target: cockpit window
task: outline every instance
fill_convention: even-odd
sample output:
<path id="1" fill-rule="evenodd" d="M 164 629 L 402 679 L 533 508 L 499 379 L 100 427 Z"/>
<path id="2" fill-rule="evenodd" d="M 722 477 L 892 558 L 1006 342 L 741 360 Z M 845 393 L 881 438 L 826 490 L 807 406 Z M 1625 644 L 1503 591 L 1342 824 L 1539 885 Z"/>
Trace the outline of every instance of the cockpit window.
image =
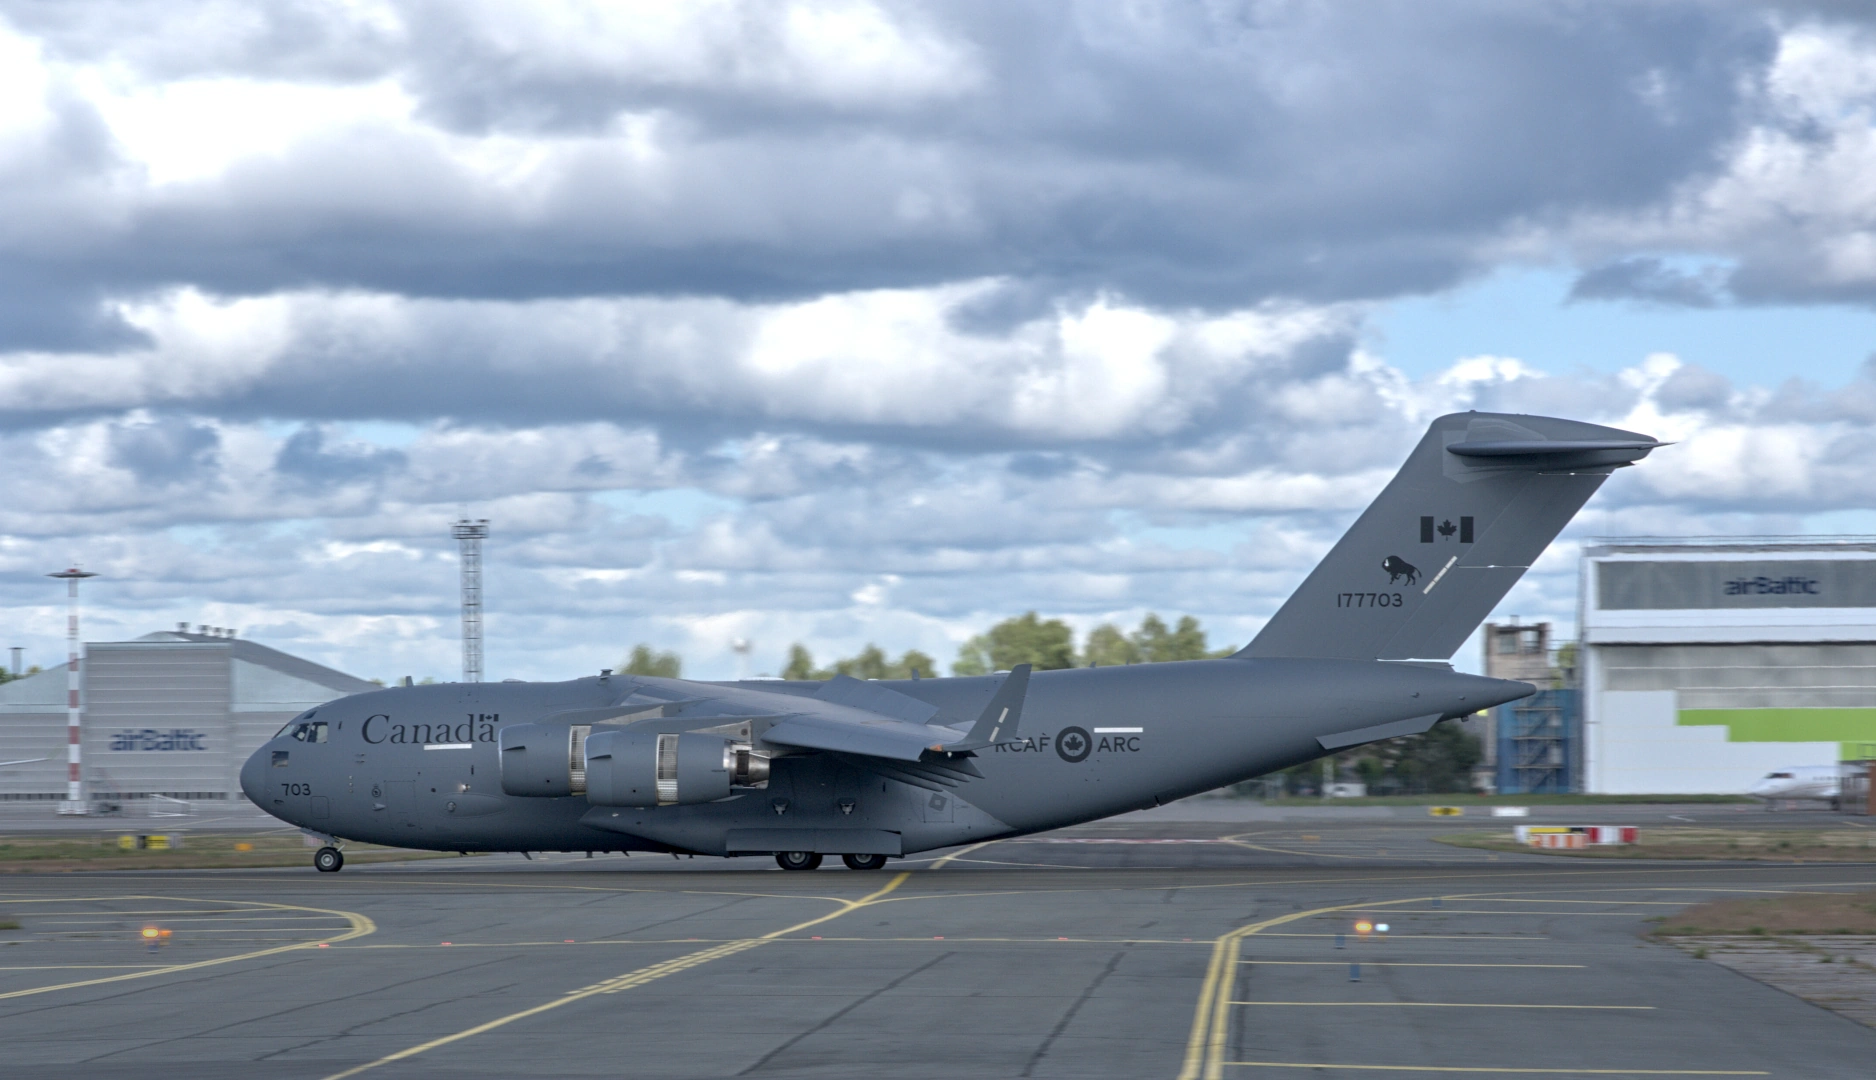
<path id="1" fill-rule="evenodd" d="M 1793 774 L 1788 772 L 1775 772 L 1768 774 L 1767 779 L 1789 779 L 1793 778 Z"/>
<path id="2" fill-rule="evenodd" d="M 287 736 L 299 725 L 312 719 L 317 714 L 317 708 L 305 712 L 286 723 L 276 734 L 276 738 Z"/>
<path id="3" fill-rule="evenodd" d="M 306 743 L 327 743 L 328 725 L 323 721 L 292 723 L 280 733 L 282 736 Z"/>

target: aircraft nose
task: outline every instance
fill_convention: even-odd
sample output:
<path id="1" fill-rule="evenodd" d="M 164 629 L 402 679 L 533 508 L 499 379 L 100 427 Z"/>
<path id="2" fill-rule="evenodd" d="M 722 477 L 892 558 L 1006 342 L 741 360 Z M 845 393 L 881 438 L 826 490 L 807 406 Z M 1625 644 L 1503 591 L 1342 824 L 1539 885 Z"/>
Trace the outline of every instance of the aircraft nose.
<path id="1" fill-rule="evenodd" d="M 242 791 L 257 807 L 264 807 L 265 770 L 271 759 L 271 742 L 259 749 L 247 759 L 240 771 L 239 780 Z"/>

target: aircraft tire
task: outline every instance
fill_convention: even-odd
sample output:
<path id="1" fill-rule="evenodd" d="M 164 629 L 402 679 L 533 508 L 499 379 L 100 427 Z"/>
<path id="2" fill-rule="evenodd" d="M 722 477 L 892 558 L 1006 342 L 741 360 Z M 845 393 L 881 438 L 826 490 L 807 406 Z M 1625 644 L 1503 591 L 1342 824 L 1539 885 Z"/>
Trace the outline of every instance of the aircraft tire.
<path id="1" fill-rule="evenodd" d="M 842 861 L 848 869 L 864 871 L 881 869 L 886 865 L 887 856 L 879 854 L 862 855 L 858 854 L 847 854 L 842 856 Z"/>
<path id="2" fill-rule="evenodd" d="M 778 852 L 775 857 L 778 864 L 783 870 L 792 871 L 807 871 L 816 869 L 822 864 L 822 854 L 814 852 L 801 852 Z"/>
<path id="3" fill-rule="evenodd" d="M 339 849 L 329 846 L 320 848 L 315 854 L 313 862 L 316 869 L 321 872 L 338 872 L 344 864 L 343 856 Z"/>

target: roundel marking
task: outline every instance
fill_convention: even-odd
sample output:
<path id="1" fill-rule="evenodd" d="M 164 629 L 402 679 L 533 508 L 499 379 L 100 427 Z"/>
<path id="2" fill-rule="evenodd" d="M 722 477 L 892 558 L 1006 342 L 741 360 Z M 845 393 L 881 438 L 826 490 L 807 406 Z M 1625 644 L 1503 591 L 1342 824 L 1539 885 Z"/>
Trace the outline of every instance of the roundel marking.
<path id="1" fill-rule="evenodd" d="M 1070 763 L 1078 763 L 1086 759 L 1092 751 L 1094 743 L 1090 734 L 1086 729 L 1076 726 L 1062 728 L 1056 739 L 1056 751 L 1063 760 Z"/>

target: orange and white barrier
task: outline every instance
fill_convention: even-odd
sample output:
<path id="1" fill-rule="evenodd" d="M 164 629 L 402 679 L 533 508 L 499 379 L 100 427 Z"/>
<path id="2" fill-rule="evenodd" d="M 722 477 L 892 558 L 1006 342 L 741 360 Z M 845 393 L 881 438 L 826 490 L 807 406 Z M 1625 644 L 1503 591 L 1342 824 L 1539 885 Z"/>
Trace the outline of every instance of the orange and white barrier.
<path id="1" fill-rule="evenodd" d="M 1573 849 L 1595 845 L 1619 845 L 1638 843 L 1638 829 L 1634 826 L 1589 825 L 1585 826 L 1514 826 L 1513 833 L 1518 842 L 1537 847 Z M 1559 838 L 1577 837 L 1577 842 L 1558 841 Z"/>

